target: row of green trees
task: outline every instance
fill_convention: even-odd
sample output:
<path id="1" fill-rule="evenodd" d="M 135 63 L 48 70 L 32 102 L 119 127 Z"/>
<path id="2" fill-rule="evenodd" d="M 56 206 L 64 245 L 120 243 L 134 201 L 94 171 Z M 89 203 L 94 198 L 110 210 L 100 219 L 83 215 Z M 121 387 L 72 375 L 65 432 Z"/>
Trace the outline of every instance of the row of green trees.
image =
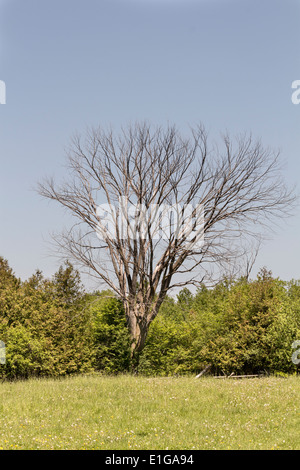
<path id="1" fill-rule="evenodd" d="M 95 371 L 106 373 L 117 373 L 131 371 L 147 375 L 197 374 L 209 364 L 211 373 L 296 373 L 297 367 L 291 359 L 294 351 L 292 347 L 293 342 L 300 339 L 300 283 L 296 281 L 285 282 L 273 278 L 270 272 L 263 269 L 256 279 L 249 281 L 243 278 L 232 281 L 225 279 L 213 289 L 208 289 L 204 286 L 194 294 L 185 288 L 174 298 L 168 297 L 163 304 L 157 317 L 151 325 L 146 345 L 137 361 L 132 362 L 130 354 L 130 340 L 122 304 L 110 291 L 87 293 L 83 289 L 79 274 L 68 261 L 49 281 L 38 271 L 24 283 L 16 278 L 6 260 L 0 258 L 0 339 L 6 344 L 6 363 L 0 365 L 0 377 L 4 379 L 57 376 Z"/>

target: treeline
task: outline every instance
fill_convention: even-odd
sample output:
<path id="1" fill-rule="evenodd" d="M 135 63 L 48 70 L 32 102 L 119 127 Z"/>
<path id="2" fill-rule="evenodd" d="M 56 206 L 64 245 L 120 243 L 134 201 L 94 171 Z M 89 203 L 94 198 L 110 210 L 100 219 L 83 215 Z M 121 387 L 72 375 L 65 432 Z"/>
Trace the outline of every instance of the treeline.
<path id="1" fill-rule="evenodd" d="M 267 373 L 287 374 L 296 373 L 297 367 L 292 360 L 293 349 L 291 344 L 296 340 L 300 340 L 300 281 L 285 282 L 272 277 L 271 273 L 263 269 L 255 280 L 249 281 L 243 278 L 232 280 L 225 279 L 212 289 L 208 289 L 204 286 L 193 295 L 186 287 L 174 298 L 168 297 L 163 304 L 157 317 L 151 325 L 146 345 L 137 362 L 132 363 L 130 355 L 130 341 L 122 304 L 110 291 L 86 293 L 83 288 L 79 274 L 68 261 L 51 279 L 45 279 L 39 270 L 27 281 L 21 282 L 13 273 L 6 260 L 0 257 L 0 340 L 5 343 L 6 362 L 0 365 L 0 378 L 5 379 L 58 376 L 96 371 L 113 374 L 133 371 L 146 375 L 168 375 L 197 374 L 209 364 L 211 374 L 238 374 Z"/>

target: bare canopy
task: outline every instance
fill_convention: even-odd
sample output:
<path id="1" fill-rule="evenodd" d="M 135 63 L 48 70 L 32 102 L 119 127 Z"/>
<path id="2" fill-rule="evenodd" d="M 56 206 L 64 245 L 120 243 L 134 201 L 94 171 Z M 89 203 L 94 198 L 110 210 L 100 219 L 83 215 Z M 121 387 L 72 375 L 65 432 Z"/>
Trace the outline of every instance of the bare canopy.
<path id="1" fill-rule="evenodd" d="M 88 130 L 84 138 L 76 135 L 72 140 L 68 156 L 68 180 L 59 186 L 50 178 L 38 186 L 41 196 L 57 201 L 75 217 L 75 224 L 56 241 L 65 253 L 87 268 L 114 291 L 122 299 L 132 340 L 132 353 L 142 350 L 150 324 L 157 315 L 159 308 L 170 289 L 191 284 L 199 285 L 210 271 L 220 272 L 225 267 L 238 261 L 245 247 L 247 251 L 251 238 L 257 239 L 264 230 L 279 217 L 286 216 L 296 198 L 287 188 L 281 178 L 278 153 L 264 147 L 250 135 L 243 135 L 233 139 L 227 134 L 221 136 L 221 146 L 209 143 L 207 133 L 202 125 L 192 128 L 189 137 L 182 136 L 175 126 L 152 128 L 149 124 L 141 123 L 123 129 L 117 136 L 112 130 L 106 131 L 101 128 Z"/>

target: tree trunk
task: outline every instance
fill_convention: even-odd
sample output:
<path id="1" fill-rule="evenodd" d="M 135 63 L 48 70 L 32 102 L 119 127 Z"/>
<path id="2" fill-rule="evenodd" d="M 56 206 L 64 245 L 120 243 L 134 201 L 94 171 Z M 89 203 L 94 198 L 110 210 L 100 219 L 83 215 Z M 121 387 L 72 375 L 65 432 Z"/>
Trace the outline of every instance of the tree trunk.
<path id="1" fill-rule="evenodd" d="M 155 302 L 143 299 L 141 295 L 132 296 L 132 297 L 124 303 L 125 310 L 131 341 L 131 351 L 132 367 L 135 372 L 138 365 L 139 356 L 145 345 L 150 325 L 156 316 L 160 306 L 166 295 L 161 295 Z"/>
<path id="2" fill-rule="evenodd" d="M 146 319 L 144 315 L 140 311 L 140 306 L 137 306 L 131 310 L 127 316 L 129 329 L 131 340 L 131 358 L 137 353 L 141 352 L 144 347 L 146 340 L 150 323 Z"/>

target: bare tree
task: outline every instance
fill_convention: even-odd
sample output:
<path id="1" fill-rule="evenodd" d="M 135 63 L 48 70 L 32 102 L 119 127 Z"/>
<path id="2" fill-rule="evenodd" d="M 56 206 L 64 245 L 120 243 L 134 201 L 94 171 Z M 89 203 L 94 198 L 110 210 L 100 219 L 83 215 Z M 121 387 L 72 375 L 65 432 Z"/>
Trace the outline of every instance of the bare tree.
<path id="1" fill-rule="evenodd" d="M 279 217 L 286 216 L 295 201 L 294 192 L 287 189 L 281 177 L 278 153 L 264 147 L 249 134 L 232 139 L 226 134 L 221 136 L 221 147 L 215 144 L 209 147 L 207 133 L 202 125 L 195 127 L 188 137 L 183 137 L 174 126 L 153 129 L 150 125 L 142 123 L 123 129 L 117 136 L 112 130 L 106 131 L 100 128 L 88 130 L 84 138 L 77 135 L 72 140 L 68 155 L 69 180 L 57 186 L 51 178 L 39 184 L 39 193 L 46 198 L 57 201 L 75 217 L 74 225 L 55 240 L 67 255 L 85 267 L 108 286 L 122 299 L 132 341 L 132 354 L 143 349 L 150 324 L 156 316 L 166 295 L 172 288 L 200 284 L 208 276 L 216 275 L 229 266 L 234 266 L 243 254 L 245 243 L 261 235 Z"/>

